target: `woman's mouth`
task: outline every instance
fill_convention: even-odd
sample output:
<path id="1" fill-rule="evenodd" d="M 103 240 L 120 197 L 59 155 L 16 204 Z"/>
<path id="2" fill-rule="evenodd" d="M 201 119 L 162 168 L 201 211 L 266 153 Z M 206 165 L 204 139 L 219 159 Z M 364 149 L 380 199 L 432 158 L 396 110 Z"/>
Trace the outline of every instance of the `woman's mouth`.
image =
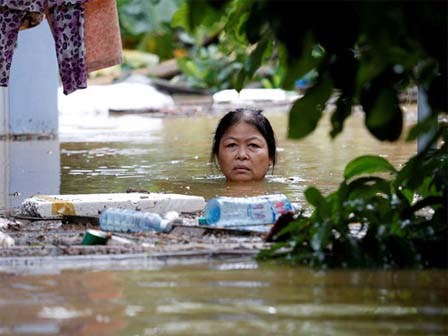
<path id="1" fill-rule="evenodd" d="M 235 165 L 234 170 L 239 171 L 249 171 L 250 169 L 246 166 L 236 166 Z"/>

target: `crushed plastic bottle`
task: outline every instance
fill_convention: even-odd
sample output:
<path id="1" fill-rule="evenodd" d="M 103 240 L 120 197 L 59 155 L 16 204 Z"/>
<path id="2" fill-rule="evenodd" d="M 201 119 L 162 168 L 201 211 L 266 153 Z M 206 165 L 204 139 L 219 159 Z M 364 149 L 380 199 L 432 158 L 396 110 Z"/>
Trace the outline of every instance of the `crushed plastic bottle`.
<path id="1" fill-rule="evenodd" d="M 15 243 L 14 239 L 7 234 L 0 231 L 0 248 L 7 248 L 11 247 L 15 245 Z"/>
<path id="2" fill-rule="evenodd" d="M 274 223 L 281 215 L 290 211 L 295 211 L 294 207 L 289 201 L 285 195 L 281 194 L 275 194 L 252 197 L 219 197 L 211 199 L 207 202 L 204 211 L 204 217 L 200 218 L 199 223 L 212 226 L 216 226 L 229 228 L 264 232 L 270 228 L 266 226 Z"/>
<path id="3" fill-rule="evenodd" d="M 100 226 L 103 231 L 132 233 L 133 232 L 146 232 L 150 231 L 161 232 L 169 232 L 172 227 L 172 220 L 163 218 L 157 213 L 145 212 L 127 209 L 113 208 L 106 208 L 101 213 L 99 220 Z"/>

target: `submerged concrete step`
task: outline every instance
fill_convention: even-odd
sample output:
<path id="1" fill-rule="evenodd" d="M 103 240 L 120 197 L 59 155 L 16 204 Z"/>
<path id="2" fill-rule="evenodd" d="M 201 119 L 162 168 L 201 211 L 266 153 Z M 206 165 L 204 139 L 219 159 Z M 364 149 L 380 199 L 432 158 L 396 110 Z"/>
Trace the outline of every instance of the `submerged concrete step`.
<path id="1" fill-rule="evenodd" d="M 203 197 L 178 194 L 148 193 L 111 193 L 107 194 L 84 194 L 62 195 L 36 195 L 23 201 L 20 208 L 21 215 L 44 218 L 60 218 L 63 216 L 74 216 L 97 217 L 102 210 L 107 207 L 113 207 L 145 211 L 158 213 L 162 215 L 169 211 L 175 211 L 179 213 L 188 213 L 202 211 L 205 206 L 205 200 Z"/>

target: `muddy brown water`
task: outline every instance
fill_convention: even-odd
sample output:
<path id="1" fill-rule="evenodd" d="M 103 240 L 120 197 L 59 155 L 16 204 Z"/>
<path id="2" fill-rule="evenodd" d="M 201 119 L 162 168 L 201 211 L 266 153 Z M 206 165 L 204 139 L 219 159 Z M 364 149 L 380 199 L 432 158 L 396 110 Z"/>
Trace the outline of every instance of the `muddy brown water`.
<path id="1" fill-rule="evenodd" d="M 235 335 L 447 335 L 447 286 L 446 271 L 314 271 L 277 265 L 258 264 L 250 260 L 229 260 L 181 264 L 141 262 L 138 269 L 123 269 L 67 270 L 37 275 L 0 275 L 0 334 L 9 335 Z"/>
<path id="2" fill-rule="evenodd" d="M 169 257 L 139 250 L 132 257 L 120 254 L 76 255 L 53 257 L 2 259 L 0 263 L 0 335 L 360 335 L 448 335 L 448 273 L 444 270 L 318 270 L 256 262 L 251 253 L 198 253 L 193 253 Z M 211 140 L 219 115 L 198 115 L 194 117 L 156 118 L 149 116 L 117 116 L 108 118 L 88 116 L 69 122 L 62 118 L 60 139 L 43 141 L 1 142 L 3 175 L 0 208 L 17 207 L 23 199 L 35 193 L 52 194 L 122 192 L 130 188 L 159 192 L 172 192 L 203 196 L 207 199 L 219 195 L 239 195 L 280 192 L 305 207 L 303 192 L 308 185 L 315 185 L 325 192 L 333 190 L 340 181 L 345 163 L 360 154 L 381 154 L 398 167 L 415 153 L 415 144 L 398 144 L 380 143 L 369 136 L 362 126 L 361 115 L 350 119 L 343 134 L 333 141 L 328 138 L 328 120 L 324 120 L 312 136 L 299 142 L 286 139 L 287 113 L 266 111 L 278 136 L 279 162 L 265 183 L 246 189 L 229 188 L 209 160 Z M 259 246 L 260 240 L 252 240 L 252 249 L 243 238 L 234 237 L 230 242 L 248 252 Z M 81 239 L 77 232 L 60 239 Z M 179 240 L 175 243 L 188 245 L 188 241 Z M 209 251 L 211 246 L 202 246 L 203 251 Z M 223 243 L 217 239 L 210 244 Z"/>

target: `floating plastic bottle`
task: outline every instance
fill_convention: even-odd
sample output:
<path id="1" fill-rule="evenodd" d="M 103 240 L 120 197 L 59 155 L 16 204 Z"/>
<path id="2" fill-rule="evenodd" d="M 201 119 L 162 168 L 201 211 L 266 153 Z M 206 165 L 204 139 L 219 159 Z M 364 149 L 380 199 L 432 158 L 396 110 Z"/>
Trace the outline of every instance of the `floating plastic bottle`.
<path id="1" fill-rule="evenodd" d="M 246 230 L 257 231 L 266 231 L 270 228 L 265 225 L 273 224 L 281 215 L 290 211 L 294 211 L 294 208 L 285 195 L 279 194 L 268 195 L 252 197 L 219 197 L 211 199 L 207 202 L 204 211 L 204 217 L 200 218 L 199 223 L 207 225 Z"/>
<path id="2" fill-rule="evenodd" d="M 135 232 L 146 232 L 150 231 L 161 232 L 169 232 L 172 227 L 172 220 L 162 218 L 158 213 L 145 212 L 127 209 L 113 208 L 106 208 L 101 213 L 99 220 L 101 230 L 115 232 L 124 232 L 128 233 Z"/>

